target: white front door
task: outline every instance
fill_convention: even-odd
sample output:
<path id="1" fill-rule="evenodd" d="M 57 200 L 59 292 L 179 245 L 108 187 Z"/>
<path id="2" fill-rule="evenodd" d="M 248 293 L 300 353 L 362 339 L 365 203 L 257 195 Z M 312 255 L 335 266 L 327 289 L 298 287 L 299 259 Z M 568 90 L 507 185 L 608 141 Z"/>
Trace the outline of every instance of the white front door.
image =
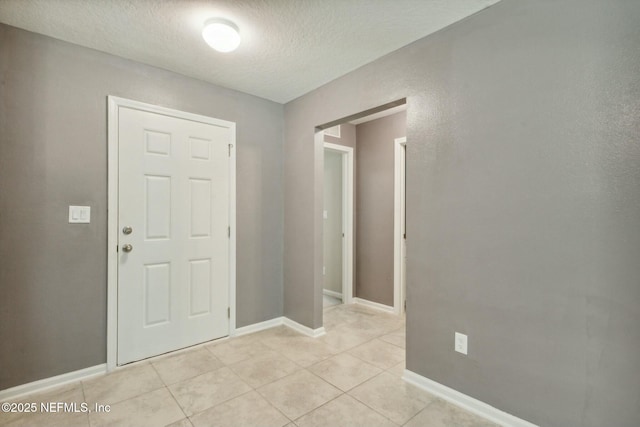
<path id="1" fill-rule="evenodd" d="M 229 147 L 234 137 L 233 124 L 221 121 L 218 125 L 120 106 L 118 112 L 118 294 L 117 361 L 119 365 L 193 345 L 229 334 L 229 236 L 230 164 Z"/>

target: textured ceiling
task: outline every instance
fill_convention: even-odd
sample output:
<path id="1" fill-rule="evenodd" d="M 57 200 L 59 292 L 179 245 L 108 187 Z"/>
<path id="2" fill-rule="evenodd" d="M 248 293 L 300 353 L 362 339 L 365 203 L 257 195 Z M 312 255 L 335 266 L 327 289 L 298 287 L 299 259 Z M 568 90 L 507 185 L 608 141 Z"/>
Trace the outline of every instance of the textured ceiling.
<path id="1" fill-rule="evenodd" d="M 493 4 L 499 0 L 186 0 L 0 0 L 0 22 L 172 71 L 278 102 L 285 103 L 359 67 Z M 224 17 L 233 21 L 239 26 L 243 42 L 236 52 L 224 54 L 210 49 L 200 37 L 204 21 L 212 17 Z"/>

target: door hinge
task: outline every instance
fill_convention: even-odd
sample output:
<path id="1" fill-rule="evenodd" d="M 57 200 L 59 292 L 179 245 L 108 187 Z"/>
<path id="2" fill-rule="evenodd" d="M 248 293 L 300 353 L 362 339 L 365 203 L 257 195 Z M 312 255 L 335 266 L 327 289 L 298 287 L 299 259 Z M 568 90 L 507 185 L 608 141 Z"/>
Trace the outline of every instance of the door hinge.
<path id="1" fill-rule="evenodd" d="M 231 157 L 231 150 L 233 146 L 232 144 L 228 144 L 228 156 Z"/>
<path id="2" fill-rule="evenodd" d="M 228 318 L 230 318 L 230 307 L 228 307 L 227 314 L 228 314 Z"/>
<path id="3" fill-rule="evenodd" d="M 230 238 L 230 226 L 228 226 L 228 238 Z"/>

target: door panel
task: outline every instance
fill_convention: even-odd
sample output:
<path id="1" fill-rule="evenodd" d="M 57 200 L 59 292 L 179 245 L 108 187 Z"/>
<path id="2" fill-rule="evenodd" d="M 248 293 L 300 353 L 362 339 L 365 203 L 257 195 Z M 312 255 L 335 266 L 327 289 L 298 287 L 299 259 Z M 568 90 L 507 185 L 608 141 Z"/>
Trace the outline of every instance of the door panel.
<path id="1" fill-rule="evenodd" d="M 227 232 L 229 224 L 229 161 L 228 148 L 232 137 L 231 128 L 122 107 L 119 111 L 119 201 L 118 330 L 118 365 L 229 335 L 229 241 Z M 126 226 L 133 228 L 131 234 L 125 234 L 122 230 Z M 132 250 L 125 253 L 123 245 L 132 245 Z"/>
<path id="2" fill-rule="evenodd" d="M 161 264 L 144 265 L 144 283 L 143 304 L 144 316 L 143 327 L 147 327 L 169 322 L 170 320 L 170 291 L 171 275 L 169 263 L 159 263 Z"/>
<path id="3" fill-rule="evenodd" d="M 190 273 L 189 288 L 190 304 L 189 317 L 201 315 L 209 314 L 211 310 L 210 299 L 211 301 L 211 260 L 206 259 L 200 260 L 190 260 Z"/>
<path id="4" fill-rule="evenodd" d="M 171 178 L 166 176 L 155 176 L 145 175 L 145 228 L 147 240 L 158 239 L 170 239 L 171 223 Z"/>

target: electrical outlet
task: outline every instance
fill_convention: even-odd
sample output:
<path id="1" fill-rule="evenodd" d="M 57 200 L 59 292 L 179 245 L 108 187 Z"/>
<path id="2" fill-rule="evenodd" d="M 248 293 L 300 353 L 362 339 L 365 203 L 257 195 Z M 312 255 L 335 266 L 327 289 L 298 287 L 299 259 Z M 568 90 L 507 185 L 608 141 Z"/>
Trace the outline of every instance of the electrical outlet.
<path id="1" fill-rule="evenodd" d="M 467 335 L 456 332 L 455 335 L 455 351 L 461 353 L 465 355 L 467 355 L 467 343 L 468 339 Z"/>

